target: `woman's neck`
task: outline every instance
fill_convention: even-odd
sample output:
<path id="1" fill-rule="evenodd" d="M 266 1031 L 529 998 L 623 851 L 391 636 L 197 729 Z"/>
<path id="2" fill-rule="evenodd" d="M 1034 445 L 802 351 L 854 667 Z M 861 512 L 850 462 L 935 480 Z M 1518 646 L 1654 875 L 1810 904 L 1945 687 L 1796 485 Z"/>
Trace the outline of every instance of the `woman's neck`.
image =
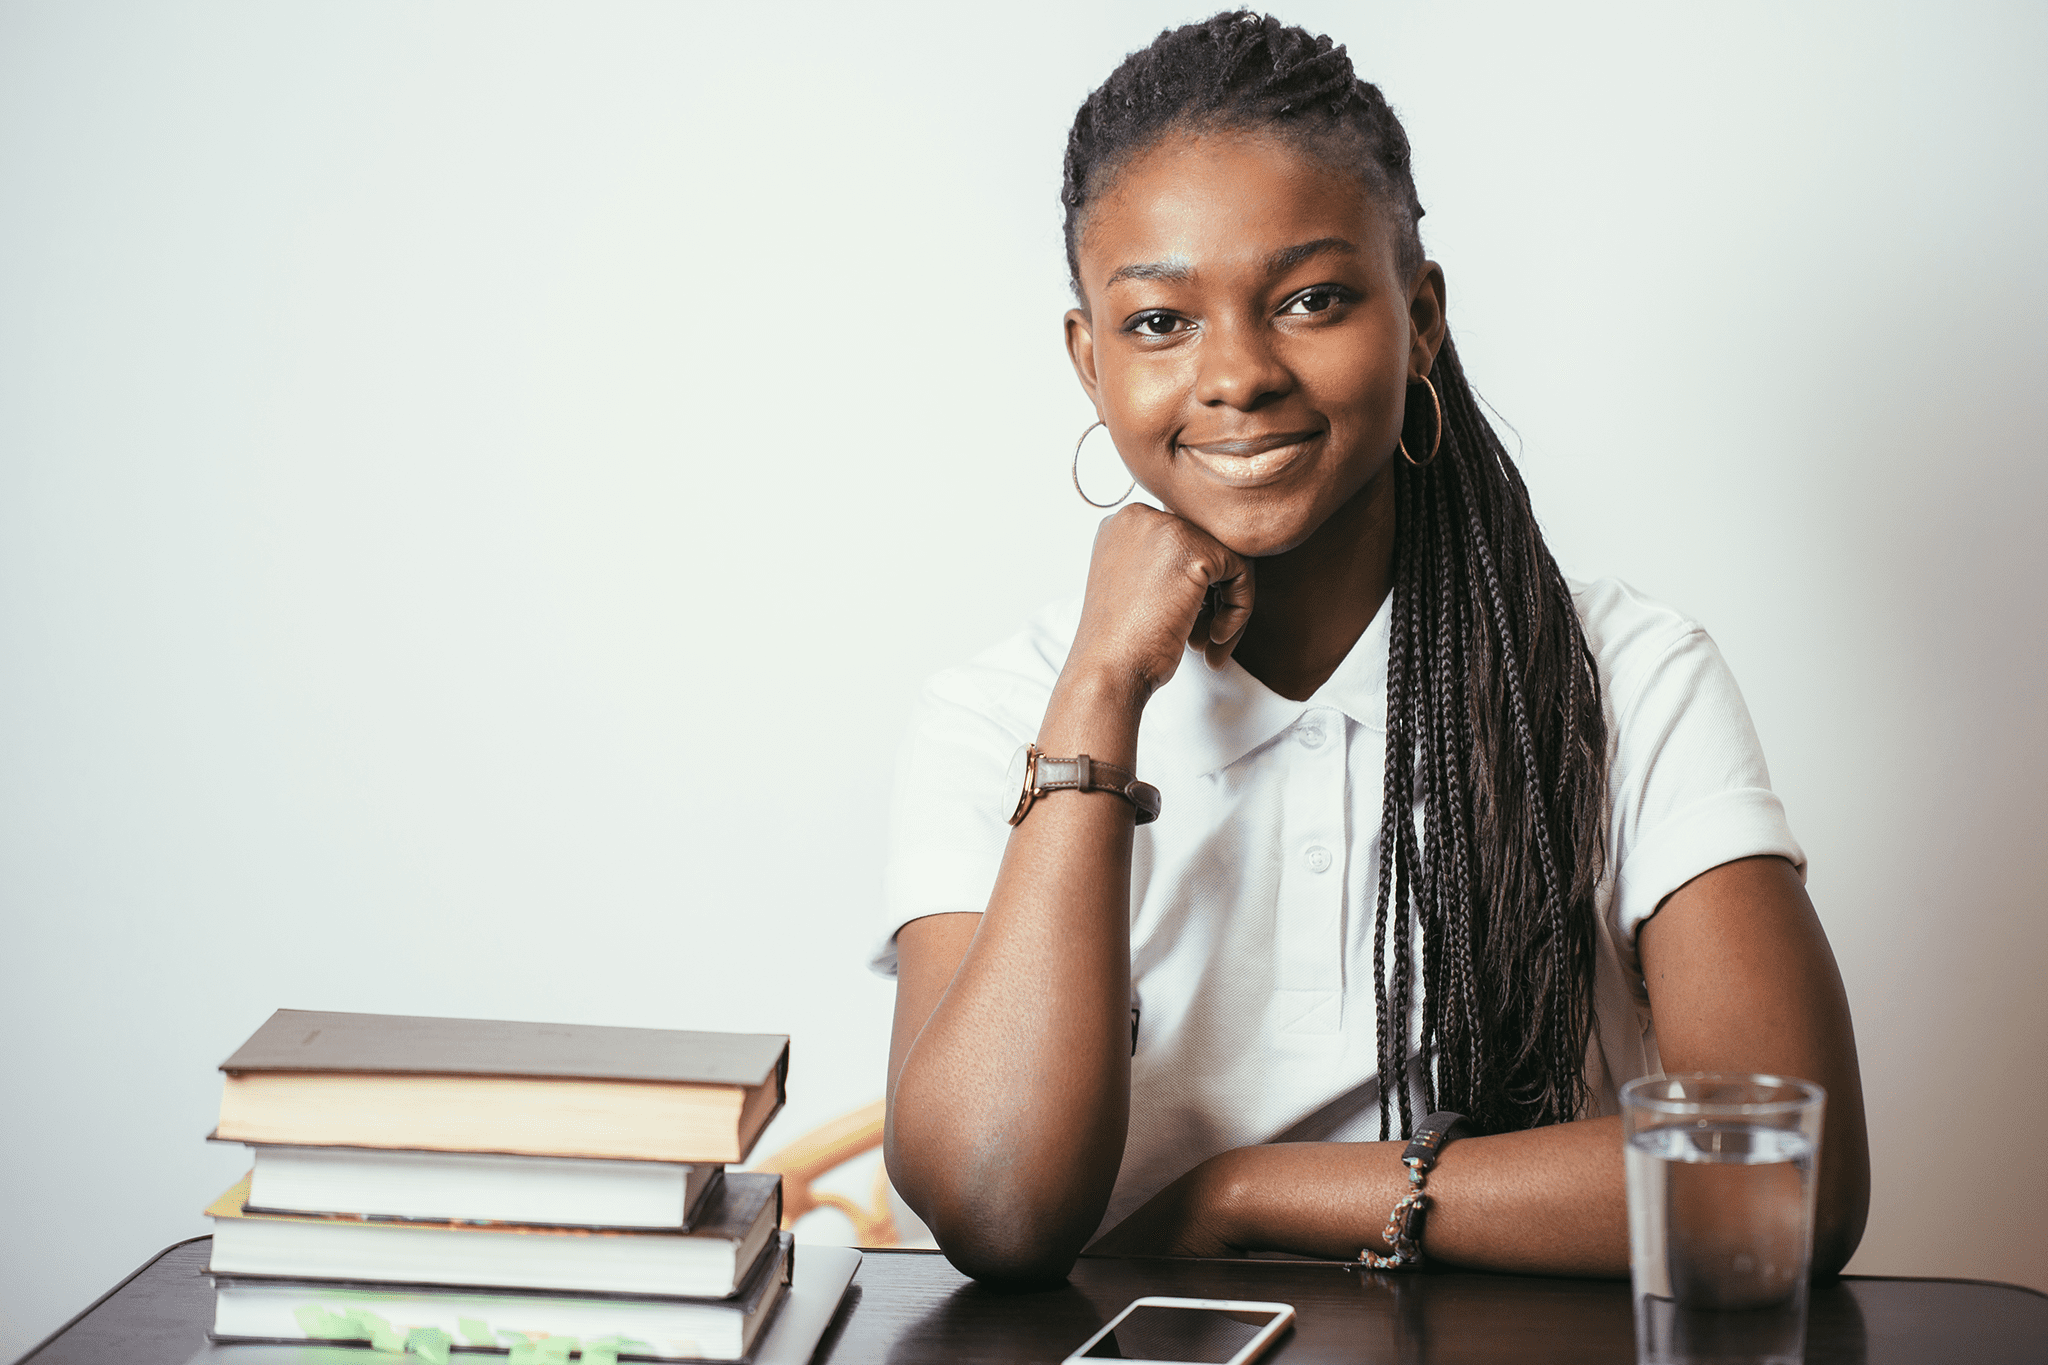
<path id="1" fill-rule="evenodd" d="M 1333 674 L 1372 620 L 1390 588 L 1394 530 L 1393 468 L 1389 467 L 1362 488 L 1303 543 L 1289 552 L 1256 561 L 1255 599 L 1251 618 L 1233 657 L 1271 691 L 1293 700 L 1305 700 Z"/>

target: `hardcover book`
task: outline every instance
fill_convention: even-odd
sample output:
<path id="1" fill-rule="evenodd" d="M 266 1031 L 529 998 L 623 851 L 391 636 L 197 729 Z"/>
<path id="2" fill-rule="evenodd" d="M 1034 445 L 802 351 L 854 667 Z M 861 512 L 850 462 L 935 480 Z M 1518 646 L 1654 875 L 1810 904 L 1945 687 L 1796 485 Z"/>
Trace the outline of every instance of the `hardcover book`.
<path id="1" fill-rule="evenodd" d="M 784 1035 L 756 1035 L 386 1015 L 279 1010 L 226 1063 L 218 1138 L 255 1144 L 389 1148 L 717 1164 L 742 1161 L 783 1102 L 789 1040 Z"/>

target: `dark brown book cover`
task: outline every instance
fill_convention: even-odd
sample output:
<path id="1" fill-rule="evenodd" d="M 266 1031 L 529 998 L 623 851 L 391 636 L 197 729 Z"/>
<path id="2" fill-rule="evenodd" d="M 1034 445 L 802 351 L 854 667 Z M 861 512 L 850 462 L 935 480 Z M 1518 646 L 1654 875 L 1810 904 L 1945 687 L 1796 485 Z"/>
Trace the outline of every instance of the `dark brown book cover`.
<path id="1" fill-rule="evenodd" d="M 771 1083 L 779 1102 L 786 1076 L 788 1036 L 279 1009 L 219 1068 L 226 1072 L 330 1072 L 491 1076 L 660 1082 L 753 1088 Z"/>

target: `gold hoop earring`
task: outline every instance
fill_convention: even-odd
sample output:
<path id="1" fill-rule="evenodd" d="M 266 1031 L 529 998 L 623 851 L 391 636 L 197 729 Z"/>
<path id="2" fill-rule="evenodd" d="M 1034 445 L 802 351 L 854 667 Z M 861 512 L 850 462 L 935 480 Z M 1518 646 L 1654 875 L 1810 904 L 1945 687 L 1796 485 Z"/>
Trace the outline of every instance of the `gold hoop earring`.
<path id="1" fill-rule="evenodd" d="M 1098 419 L 1083 431 L 1076 445 L 1072 465 L 1073 482 L 1078 495 L 1092 507 L 1105 510 L 1117 507 L 1130 497 L 1137 484 L 1135 476 L 1124 494 L 1110 504 L 1097 502 L 1088 496 L 1081 484 L 1078 473 L 1078 461 L 1080 452 L 1087 438 L 1098 427 L 1105 427 L 1105 423 Z"/>
<path id="2" fill-rule="evenodd" d="M 1413 466 L 1419 468 L 1427 467 L 1436 457 L 1440 448 L 1443 432 L 1443 417 L 1440 401 L 1432 383 L 1425 374 L 1420 379 L 1430 393 L 1435 414 L 1435 434 L 1429 454 L 1422 460 L 1418 461 L 1407 451 L 1403 442 L 1397 436 L 1397 447 L 1402 455 Z"/>

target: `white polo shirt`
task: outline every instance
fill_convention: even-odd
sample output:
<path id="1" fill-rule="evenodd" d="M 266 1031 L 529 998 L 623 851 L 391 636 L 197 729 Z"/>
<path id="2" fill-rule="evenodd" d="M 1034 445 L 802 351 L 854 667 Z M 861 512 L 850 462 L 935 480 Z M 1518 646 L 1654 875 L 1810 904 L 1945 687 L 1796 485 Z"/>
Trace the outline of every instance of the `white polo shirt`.
<path id="1" fill-rule="evenodd" d="M 1334 674 L 1306 702 L 1280 698 L 1233 661 L 1214 673 L 1192 654 L 1146 706 L 1136 770 L 1163 792 L 1161 819 L 1136 829 L 1130 909 L 1133 1005 L 1140 1011 L 1127 1144 L 1104 1230 L 1205 1158 L 1234 1147 L 1276 1140 L 1374 1140 L 1379 1134 L 1373 936 L 1381 840 L 1388 613 L 1384 606 Z M 1742 856 L 1777 854 L 1804 868 L 1739 691 L 1715 645 L 1697 624 L 1612 578 L 1570 585 L 1601 679 L 1611 757 L 1608 873 L 1597 892 L 1596 1021 L 1587 1064 L 1595 1114 L 1615 1112 L 1618 1085 L 1660 1067 L 1633 935 L 1668 894 L 1699 873 Z M 919 916 L 985 909 L 1009 832 L 1005 773 L 1015 749 L 1034 738 L 1080 619 L 1078 599 L 1042 610 L 1022 632 L 929 683 L 899 762 L 885 872 L 885 936 L 872 967 L 895 974 L 895 931 Z M 1410 1019 L 1411 1057 L 1420 1020 Z"/>

